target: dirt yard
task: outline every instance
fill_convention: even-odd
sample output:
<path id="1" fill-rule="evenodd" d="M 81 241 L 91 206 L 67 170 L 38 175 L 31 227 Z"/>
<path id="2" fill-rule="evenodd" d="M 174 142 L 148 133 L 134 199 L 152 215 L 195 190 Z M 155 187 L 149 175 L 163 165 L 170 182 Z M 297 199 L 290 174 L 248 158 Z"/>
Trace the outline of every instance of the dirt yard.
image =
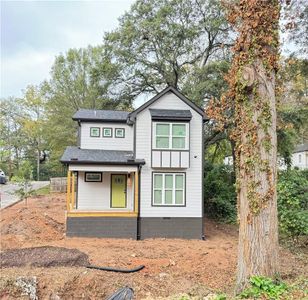
<path id="1" fill-rule="evenodd" d="M 65 195 L 58 194 L 29 199 L 27 208 L 23 202 L 9 208 L 1 210 L 0 232 L 1 236 L 1 252 L 10 249 L 49 246 L 61 247 L 79 250 L 87 255 L 92 265 L 123 268 L 131 268 L 141 265 L 146 265 L 142 271 L 130 274 L 124 274 L 88 269 L 80 266 L 72 267 L 59 267 L 55 266 L 47 268 L 30 266 L 2 268 L 0 280 L 0 299 L 30 299 L 20 295 L 20 291 L 13 283 L 18 276 L 29 277 L 35 276 L 37 281 L 39 299 L 105 299 L 119 288 L 126 286 L 132 287 L 135 293 L 135 299 L 154 299 L 180 294 L 184 292 L 197 297 L 205 295 L 211 291 L 231 292 L 236 268 L 237 240 L 237 226 L 215 224 L 212 220 L 205 223 L 206 241 L 197 240 L 163 239 L 152 239 L 141 241 L 114 239 L 76 238 L 65 238 Z M 284 280 L 288 281 L 308 273 L 307 264 L 304 257 L 295 256 L 286 249 L 281 249 L 281 273 Z"/>

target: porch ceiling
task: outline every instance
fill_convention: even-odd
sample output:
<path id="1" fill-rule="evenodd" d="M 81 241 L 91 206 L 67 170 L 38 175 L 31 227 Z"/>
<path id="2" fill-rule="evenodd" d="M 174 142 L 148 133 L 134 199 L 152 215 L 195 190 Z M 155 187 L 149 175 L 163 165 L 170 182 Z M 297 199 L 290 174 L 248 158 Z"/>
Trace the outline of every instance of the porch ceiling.
<path id="1" fill-rule="evenodd" d="M 81 171 L 100 172 L 120 172 L 124 173 L 135 172 L 138 170 L 138 166 L 122 165 L 102 165 L 96 164 L 98 165 L 93 164 L 89 165 L 85 164 L 86 165 L 80 164 L 70 164 L 69 167 L 69 171 Z"/>

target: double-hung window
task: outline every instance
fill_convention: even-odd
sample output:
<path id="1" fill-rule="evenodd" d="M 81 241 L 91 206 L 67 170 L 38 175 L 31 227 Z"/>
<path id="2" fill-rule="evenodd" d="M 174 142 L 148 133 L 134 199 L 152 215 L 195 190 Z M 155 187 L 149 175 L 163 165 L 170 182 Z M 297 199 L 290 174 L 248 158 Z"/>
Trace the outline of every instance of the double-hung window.
<path id="1" fill-rule="evenodd" d="M 181 206 L 185 205 L 185 173 L 153 173 L 153 205 L 162 206 L 160 205 L 175 206 Z"/>
<path id="2" fill-rule="evenodd" d="M 184 150 L 188 148 L 188 129 L 189 123 L 154 123 L 155 127 L 154 136 L 154 149 L 165 149 L 180 150 Z"/>

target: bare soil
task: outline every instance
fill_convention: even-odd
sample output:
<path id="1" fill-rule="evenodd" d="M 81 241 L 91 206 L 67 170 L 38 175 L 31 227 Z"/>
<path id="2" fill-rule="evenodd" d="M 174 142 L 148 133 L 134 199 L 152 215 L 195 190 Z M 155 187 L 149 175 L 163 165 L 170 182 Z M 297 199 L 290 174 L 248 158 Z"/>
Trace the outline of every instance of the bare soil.
<path id="1" fill-rule="evenodd" d="M 124 239 L 72 238 L 65 237 L 65 196 L 61 194 L 56 194 L 30 199 L 26 208 L 25 203 L 19 203 L 9 208 L 1 210 L 0 232 L 1 236 L 1 250 L 48 246 L 61 247 L 69 249 L 76 249 L 88 255 L 90 263 L 94 265 L 121 268 L 132 268 L 142 265 L 146 265 L 142 271 L 130 274 L 125 274 L 86 269 L 80 266 L 76 267 L 41 267 L 33 266 L 11 267 L 0 269 L 0 299 L 17 299 L 16 290 L 12 285 L 13 279 L 21 275 L 25 277 L 37 276 L 39 299 L 91 299 L 104 299 L 121 287 L 128 286 L 134 289 L 136 299 L 156 299 L 186 292 L 197 297 L 206 295 L 212 291 L 232 292 L 235 278 L 237 251 L 237 227 L 233 225 L 219 224 L 209 220 L 205 222 L 206 240 L 150 239 L 139 241 Z M 297 256 L 282 247 L 281 252 L 281 275 L 286 280 L 291 280 L 308 274 L 307 261 L 307 256 Z"/>
<path id="2" fill-rule="evenodd" d="M 68 266 L 72 267 L 79 266 L 89 266 L 88 255 L 76 249 L 68 249 L 63 247 L 45 246 L 41 247 L 24 248 L 16 249 L 11 249 L 5 250 L 0 253 L 0 268 L 15 267 L 23 267 L 27 266 L 40 267 Z"/>

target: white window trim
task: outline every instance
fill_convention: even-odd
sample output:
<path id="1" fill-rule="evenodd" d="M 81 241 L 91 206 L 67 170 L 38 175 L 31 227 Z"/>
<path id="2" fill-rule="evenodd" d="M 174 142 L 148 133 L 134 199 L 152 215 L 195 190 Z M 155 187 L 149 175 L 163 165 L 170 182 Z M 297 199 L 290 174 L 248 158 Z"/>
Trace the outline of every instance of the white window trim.
<path id="1" fill-rule="evenodd" d="M 165 207 L 172 206 L 181 207 L 186 206 L 186 173 L 180 172 L 171 173 L 167 172 L 166 173 L 160 172 L 153 172 L 152 179 L 152 206 L 167 206 Z M 171 189 L 169 188 L 165 189 L 165 175 L 172 175 L 173 177 L 172 199 L 172 203 L 165 203 L 165 192 L 166 190 L 170 191 Z M 162 189 L 155 188 L 154 181 L 155 174 L 156 175 L 162 175 Z M 154 198 L 155 190 L 161 190 L 162 192 L 162 203 L 156 203 L 154 202 Z M 183 191 L 183 203 L 179 204 L 175 204 L 175 199 L 176 191 Z M 183 188 L 181 189 L 176 188 L 175 183 L 176 185 L 176 175 L 181 175 L 183 178 Z"/>
<path id="2" fill-rule="evenodd" d="M 152 141 L 153 139 L 152 147 L 153 149 L 158 150 L 179 150 L 177 151 L 185 150 L 189 150 L 189 122 L 153 122 L 154 127 Z M 183 138 L 183 136 L 173 136 L 172 133 L 172 129 L 173 125 L 185 125 L 185 134 L 186 132 L 185 139 L 185 147 L 183 148 L 173 148 L 172 145 L 172 137 L 179 137 Z M 157 129 L 157 125 L 165 125 L 168 124 L 169 126 L 169 135 L 159 135 L 157 136 L 164 137 L 168 137 L 169 142 L 169 146 L 168 148 L 164 148 L 156 147 L 156 139 L 157 135 L 156 133 Z"/>

